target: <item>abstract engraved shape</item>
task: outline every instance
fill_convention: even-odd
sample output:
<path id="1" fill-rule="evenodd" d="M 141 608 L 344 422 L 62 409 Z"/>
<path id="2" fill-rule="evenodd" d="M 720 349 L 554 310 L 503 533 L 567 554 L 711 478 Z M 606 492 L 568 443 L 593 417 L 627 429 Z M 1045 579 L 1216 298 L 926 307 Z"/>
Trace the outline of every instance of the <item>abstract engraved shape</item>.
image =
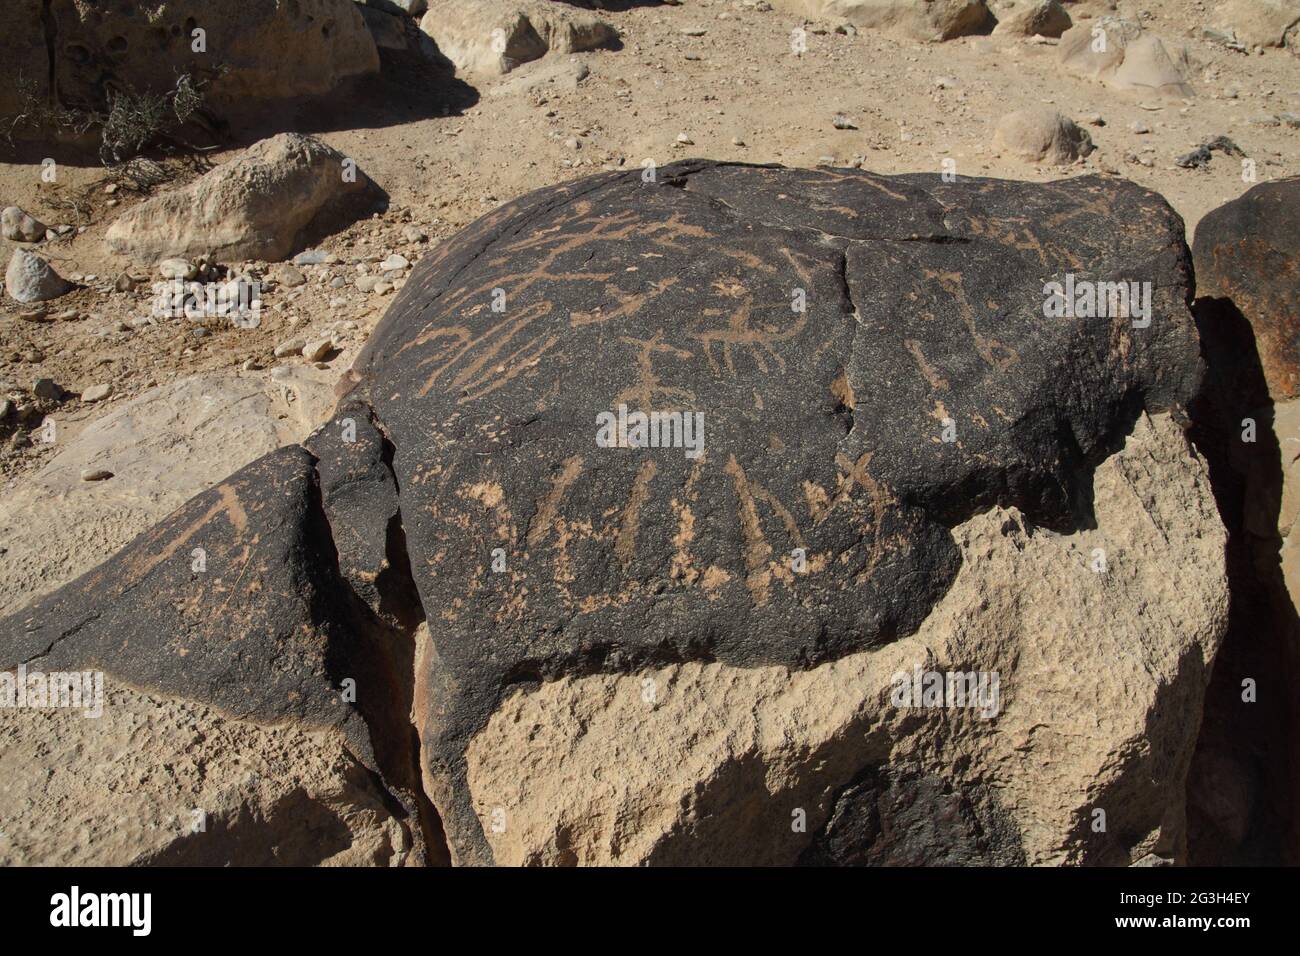
<path id="1" fill-rule="evenodd" d="M 663 385 L 654 370 L 654 356 L 661 353 L 682 360 L 692 359 L 692 353 L 661 342 L 663 331 L 658 331 L 649 339 L 640 339 L 622 335 L 619 341 L 636 349 L 637 378 L 635 383 L 614 397 L 612 404 L 626 403 L 640 410 L 674 411 L 689 406 L 694 400 L 694 392 L 688 388 Z"/>

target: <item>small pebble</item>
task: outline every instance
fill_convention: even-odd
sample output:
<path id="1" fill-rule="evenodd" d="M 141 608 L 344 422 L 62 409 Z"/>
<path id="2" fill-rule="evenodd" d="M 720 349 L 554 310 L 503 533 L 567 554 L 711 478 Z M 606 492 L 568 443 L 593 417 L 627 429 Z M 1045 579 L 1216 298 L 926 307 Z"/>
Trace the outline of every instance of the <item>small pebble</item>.
<path id="1" fill-rule="evenodd" d="M 60 399 L 64 390 L 50 378 L 43 377 L 36 379 L 33 385 L 33 392 L 37 398 L 55 400 Z"/>
<path id="2" fill-rule="evenodd" d="M 81 399 L 85 402 L 99 402 L 109 397 L 112 392 L 112 387 L 108 384 L 97 384 L 89 387 L 81 393 Z"/>
<path id="3" fill-rule="evenodd" d="M 333 349 L 333 343 L 331 339 L 327 337 L 319 341 L 308 343 L 302 348 L 302 354 L 306 361 L 314 363 L 322 361 Z"/>

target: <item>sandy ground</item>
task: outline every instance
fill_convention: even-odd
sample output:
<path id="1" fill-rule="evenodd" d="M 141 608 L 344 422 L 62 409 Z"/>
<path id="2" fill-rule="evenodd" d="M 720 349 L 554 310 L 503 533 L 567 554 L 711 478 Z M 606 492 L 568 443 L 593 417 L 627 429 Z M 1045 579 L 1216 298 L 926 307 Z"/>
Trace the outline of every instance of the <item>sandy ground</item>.
<path id="1" fill-rule="evenodd" d="M 330 336 L 338 346 L 327 364 L 342 373 L 392 298 L 329 284 L 395 251 L 413 260 L 492 207 L 523 192 L 594 172 L 695 156 L 796 166 L 855 165 L 882 173 L 938 171 L 952 158 L 957 174 L 1043 181 L 1088 174 L 1122 176 L 1164 195 L 1193 229 L 1203 214 L 1247 190 L 1239 160 L 1216 154 L 1208 169 L 1179 169 L 1172 161 L 1208 138 L 1227 135 L 1256 161 L 1259 181 L 1300 173 L 1300 130 L 1275 117 L 1300 111 L 1300 58 L 1282 49 L 1243 55 L 1198 38 L 1212 4 L 1190 0 L 1149 0 L 1117 6 L 1163 39 L 1186 43 L 1192 56 L 1195 99 L 1151 101 L 1066 75 L 1057 68 L 1057 41 L 993 36 L 923 45 L 876 32 L 837 32 L 835 23 L 810 23 L 752 0 L 687 0 L 683 6 L 638 6 L 601 13 L 623 33 L 623 49 L 545 58 L 500 78 L 447 78 L 387 61 L 384 76 L 310 107 L 287 108 L 209 158 L 217 163 L 257 136 L 288 129 L 314 133 L 347 155 L 390 194 L 391 207 L 383 217 L 361 222 L 322 244 L 342 260 L 336 265 L 306 268 L 307 284 L 294 289 L 268 284 L 258 329 L 214 327 L 200 339 L 187 321 L 139 322 L 149 311 L 149 291 L 112 292 L 112 281 L 124 271 L 148 276 L 150 267 L 111 256 L 101 240 L 115 216 L 141 198 L 124 189 L 106 193 L 106 172 L 91 160 L 61 156 L 57 184 L 41 183 L 39 155 L 0 165 L 0 205 L 17 204 L 50 225 L 67 223 L 83 230 L 41 250 L 63 276 L 80 280 L 85 287 L 49 304 L 43 322 L 21 318 L 30 309 L 0 300 L 0 400 L 8 397 L 29 422 L 57 412 L 64 436 L 148 387 L 202 370 L 302 363 L 302 357 L 276 359 L 272 349 L 289 338 Z M 992 134 L 999 117 L 1012 110 L 1049 104 L 1087 128 L 1098 150 L 1069 168 L 1037 167 L 996 151 Z M 0 482 L 28 471 L 50 454 L 11 413 L 0 429 Z M 1108 12 L 1112 3 L 1088 0 L 1070 6 L 1076 22 Z M 38 378 L 51 378 L 69 394 L 59 400 L 32 397 Z M 76 396 L 96 383 L 112 385 L 113 395 L 93 405 Z M 791 31 L 807 29 L 807 52 L 792 53 Z M 428 244 L 402 235 L 412 225 L 428 234 Z M 858 128 L 836 129 L 837 113 Z"/>

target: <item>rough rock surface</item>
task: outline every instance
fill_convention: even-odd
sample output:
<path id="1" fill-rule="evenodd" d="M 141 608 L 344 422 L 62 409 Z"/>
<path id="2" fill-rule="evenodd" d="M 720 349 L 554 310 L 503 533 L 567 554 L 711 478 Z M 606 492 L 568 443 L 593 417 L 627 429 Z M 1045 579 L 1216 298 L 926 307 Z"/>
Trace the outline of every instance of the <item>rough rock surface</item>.
<path id="1" fill-rule="evenodd" d="M 113 679 L 167 698 L 193 699 L 240 720 L 337 729 L 358 761 L 378 771 L 398 815 L 435 856 L 441 827 L 456 861 L 899 861 L 936 847 L 935 814 L 958 820 L 943 860 L 1119 862 L 1182 851 L 1182 785 L 1224 612 L 1223 541 L 1201 467 L 1175 422 L 1202 379 L 1181 221 L 1161 199 L 1129 183 L 1082 178 L 1047 185 L 687 162 L 655 170 L 605 174 L 539 191 L 500 207 L 421 260 L 361 355 L 336 416 L 305 442 L 265 456 L 190 502 L 92 573 L 0 623 L 0 666 L 100 667 Z M 917 666 L 999 674 L 1003 694 L 994 712 L 886 707 L 893 673 Z M 1045 285 L 1065 278 L 1151 283 L 1150 311 L 1045 319 Z M 703 414 L 702 445 L 609 448 L 598 440 L 598 416 L 619 410 Z M 356 705 L 339 701 L 344 677 L 356 676 Z M 207 550 L 207 571 L 190 569 L 195 546 Z M 1090 826 L 1096 808 L 1112 821 L 1103 835 Z M 605 747 L 633 742 L 609 764 Z M 1142 606 L 1141 632 L 1124 611 Z"/>
<path id="2" fill-rule="evenodd" d="M 1270 393 L 1277 402 L 1300 397 L 1300 277 L 1300 177 L 1253 186 L 1244 196 L 1211 212 L 1199 223 L 1194 244 L 1198 298 L 1222 299 L 1235 305 L 1251 326 Z"/>
<path id="3" fill-rule="evenodd" d="M 1193 740 L 1183 721 L 1195 720 L 1228 603 L 1221 555 L 1225 540 L 1203 463 L 1189 456 L 1181 429 L 1163 416 L 1140 421 L 1123 449 L 1094 474 L 1097 527 L 1063 536 L 1032 526 L 1017 509 L 991 509 L 952 530 L 963 556 L 958 578 L 918 632 L 878 650 L 857 653 L 806 671 L 698 662 L 558 680 L 514 691 L 468 749 L 470 788 L 497 864 L 788 864 L 800 861 L 883 865 L 1127 863 L 1155 850 L 1176 852 L 1182 829 L 1182 789 Z M 996 719 L 892 706 L 893 674 L 923 669 L 999 672 L 1003 711 Z M 890 800 L 917 805 L 862 833 L 861 776 L 885 767 L 908 778 L 892 782 Z M 1106 575 L 1088 567 L 1094 547 L 1106 548 L 1112 561 Z M 1108 834 L 1091 834 L 1087 824 L 1095 808 L 1107 810 Z M 797 808 L 806 811 L 807 833 L 792 832 L 791 817 Z M 1114 756 L 1130 749 L 1143 755 L 1131 764 Z"/>
<path id="4" fill-rule="evenodd" d="M 1295 227 L 1300 218 L 1300 178 L 1260 184 L 1201 220 L 1194 248 L 1199 288 L 1195 309 L 1209 371 L 1206 389 L 1195 410 L 1193 435 L 1211 464 L 1219 508 L 1229 532 L 1228 567 L 1233 596 L 1230 626 L 1207 700 L 1207 717 L 1189 783 L 1193 862 L 1205 864 L 1293 864 L 1300 862 L 1300 833 L 1293 810 L 1300 797 L 1300 763 L 1296 748 L 1300 703 L 1294 676 L 1300 672 L 1300 405 L 1297 354 L 1300 318 L 1296 295 L 1300 266 Z M 1245 700 L 1246 680 L 1256 687 L 1251 700 Z"/>
<path id="5" fill-rule="evenodd" d="M 1187 78 L 1187 53 L 1184 47 L 1174 47 L 1172 51 L 1157 37 L 1144 31 L 1138 22 L 1112 16 L 1106 16 L 1099 19 L 1080 22 L 1061 37 L 1059 56 L 1061 68 L 1070 73 L 1094 79 L 1112 89 L 1148 95 L 1185 98 L 1195 94 Z M 1093 36 L 1098 30 L 1103 36 Z"/>
<path id="6" fill-rule="evenodd" d="M 205 374 L 151 389 L 73 434 L 56 423 L 56 454 L 34 475 L 20 480 L 0 502 L 0 538 L 5 544 L 0 559 L 0 611 L 10 611 L 87 571 L 187 500 L 239 467 L 292 441 L 300 441 L 331 413 L 333 377 L 307 366 L 277 381 L 261 376 Z M 114 480 L 86 485 L 79 474 L 99 468 L 113 472 Z"/>
<path id="7" fill-rule="evenodd" d="M 8 241 L 31 243 L 38 242 L 46 236 L 47 227 L 20 208 L 15 206 L 5 208 L 0 214 L 0 234 Z"/>
<path id="8" fill-rule="evenodd" d="M 1294 52 L 1300 52 L 1300 3 L 1295 0 L 1226 0 L 1217 6 L 1209 21 L 1220 29 L 1231 31 L 1239 41 L 1248 45 L 1264 47 L 1288 47 Z"/>
<path id="9" fill-rule="evenodd" d="M 811 666 L 915 632 L 952 583 L 962 561 L 949 529 L 994 505 L 1021 506 L 1034 525 L 1074 528 L 1082 481 L 1144 403 L 1155 408 L 1187 400 L 1200 375 L 1186 302 L 1189 273 L 1179 222 L 1159 200 L 1134 188 L 1081 180 L 1044 187 L 714 165 L 682 164 L 660 170 L 656 183 L 618 174 L 538 193 L 502 208 L 423 261 L 357 363 L 366 394 L 392 443 L 408 545 L 432 633 L 417 695 L 428 790 L 444 815 L 452 850 L 462 861 L 490 860 L 478 814 L 466 803 L 461 754 L 504 694 L 518 684 L 601 670 L 628 671 L 659 664 L 712 660 L 734 667 Z M 1122 320 L 1077 324 L 1042 321 L 1043 281 L 1083 264 L 1095 276 L 1149 276 L 1156 290 L 1153 325 L 1141 332 Z M 706 410 L 706 455 L 693 461 L 677 450 L 641 456 L 595 446 L 596 414 L 619 407 Z M 1118 235 L 1101 225 L 1119 205 L 1139 227 Z M 805 548 L 810 573 L 796 576 L 789 561 L 794 548 Z M 790 311 L 795 289 L 806 292 L 807 313 Z M 601 362 L 591 361 L 596 342 L 617 343 Z M 490 308 L 497 287 L 507 296 L 504 314 Z M 957 444 L 942 442 L 945 422 L 958 428 Z M 494 548 L 505 558 L 505 571 L 492 573 Z M 665 327 L 676 314 L 699 318 Z"/>
<path id="10" fill-rule="evenodd" d="M 341 574 L 373 612 L 400 625 L 417 626 L 419 599 L 412 582 L 402 526 L 397 485 L 392 470 L 392 446 L 380 430 L 368 405 L 345 400 L 332 418 L 303 443 L 316 458 L 316 468 L 321 478 L 322 506 L 330 522 Z"/>
<path id="11" fill-rule="evenodd" d="M 313 504 L 318 491 L 309 455 L 292 445 L 262 458 L 190 501 L 115 555 L 112 561 L 18 612 L 9 622 L 21 624 L 21 632 L 5 642 L 5 664 L 11 667 L 23 662 L 51 670 L 99 667 L 136 686 L 160 686 L 172 679 L 174 692 L 191 697 L 213 696 L 212 702 L 234 715 L 272 721 L 298 716 L 326 726 L 344 722 L 349 714 L 330 685 L 331 668 L 340 662 L 326 659 L 327 635 L 317 632 L 315 623 L 338 599 L 332 585 L 328 535 Z"/>
<path id="12" fill-rule="evenodd" d="M 0 62 L 17 64 L 42 99 L 52 96 L 62 107 L 102 109 L 107 88 L 161 93 L 174 87 L 178 75 L 186 73 L 206 82 L 206 105 L 222 116 L 257 114 L 270 101 L 329 93 L 345 80 L 378 71 L 378 52 L 352 0 L 165 0 L 147 5 L 88 3 L 83 0 L 18 0 L 5 3 L 0 16 Z M 19 106 L 11 83 L 0 89 L 0 116 L 13 115 Z M 202 52 L 195 49 L 195 29 L 205 30 Z"/>
<path id="13" fill-rule="evenodd" d="M 439 52 L 459 70 L 471 74 L 497 75 L 507 73 L 523 63 L 538 59 L 550 53 L 571 53 L 614 45 L 618 40 L 617 29 L 589 12 L 547 0 L 433 0 L 420 23 L 421 30 L 435 41 Z"/>
<path id="14" fill-rule="evenodd" d="M 20 83 L 27 85 L 36 96 L 43 98 L 49 95 L 49 60 L 42 29 L 42 11 L 45 0 L 11 0 L 0 5 L 0 64 L 4 64 L 7 82 L 0 84 L 0 117 L 17 116 L 26 106 L 19 90 Z"/>
<path id="15" fill-rule="evenodd" d="M 112 251 L 148 263 L 170 256 L 193 258 L 214 257 L 221 261 L 252 259 L 275 261 L 286 259 L 380 205 L 384 199 L 377 187 L 339 152 L 312 137 L 287 132 L 253 144 L 240 155 L 185 186 L 154 197 L 128 210 L 107 230 L 106 239 Z"/>
<path id="16" fill-rule="evenodd" d="M 428 9 L 428 0 L 354 0 L 358 5 L 395 15 L 403 15 L 411 17 L 419 17 Z"/>
<path id="17" fill-rule="evenodd" d="M 339 731 L 233 719 L 194 700 L 173 699 L 131 689 L 108 678 L 104 689 L 103 716 L 91 718 L 74 709 L 23 711 L 0 709 L 0 779 L 4 779 L 5 839 L 0 841 L 0 865 L 117 866 L 412 865 L 420 862 L 408 821 L 394 814 L 364 764 L 354 757 Z"/>
<path id="18" fill-rule="evenodd" d="M 61 277 L 43 258 L 24 248 L 19 248 L 14 251 L 5 273 L 5 292 L 11 299 L 23 303 L 41 302 L 57 298 L 71 290 L 73 286 Z"/>
<path id="19" fill-rule="evenodd" d="M 310 763 L 327 759 L 332 766 L 312 787 L 362 795 L 366 807 L 380 798 L 399 821 L 418 860 L 429 854 L 430 817 L 423 807 L 409 742 L 410 659 L 397 637 L 360 603 L 340 577 L 312 458 L 301 446 L 289 446 L 261 458 L 191 500 L 95 570 L 8 618 L 0 668 L 54 673 L 100 671 L 106 686 L 144 689 L 158 696 L 196 701 L 242 724 L 286 725 L 308 734 L 327 733 L 312 744 L 325 754 L 307 754 L 249 800 L 254 806 L 275 802 L 277 788 L 310 805 L 293 776 L 311 773 Z M 284 826 L 259 831 L 256 817 L 210 847 L 202 835 L 191 835 L 189 847 L 168 847 L 168 854 L 211 862 L 237 862 L 246 854 L 265 860 L 278 840 L 292 838 L 305 807 L 298 807 Z M 17 737 L 41 732 L 40 710 L 24 708 L 15 715 Z M 336 831 L 314 851 L 323 857 L 351 845 L 351 838 L 325 819 Z M 284 734 L 272 734 L 258 741 L 271 762 Z M 129 804 L 140 797 L 118 779 L 111 789 Z M 101 812 L 119 814 L 126 808 L 118 800 L 104 799 Z M 359 826 L 367 831 L 384 822 L 368 818 Z M 356 785 L 368 775 L 381 790 Z M 360 768 L 344 765 L 341 747 Z M 175 737 L 154 722 L 152 732 Z M 130 774 L 130 767 L 114 767 L 113 774 Z"/>
<path id="20" fill-rule="evenodd" d="M 994 135 L 994 146 L 1008 151 L 1029 162 L 1045 162 L 1056 165 L 1066 165 L 1094 151 L 1091 137 L 1068 117 L 1049 109 L 1029 109 L 1006 114 L 999 122 Z"/>
<path id="21" fill-rule="evenodd" d="M 858 27 L 893 31 L 917 40 L 947 40 L 962 36 L 987 32 L 993 28 L 994 19 L 984 0 L 775 0 L 775 7 L 812 18 L 843 18 Z"/>
<path id="22" fill-rule="evenodd" d="M 1072 27 L 1072 19 L 1067 11 L 1058 0 L 1021 0 L 1013 5 L 1005 5 L 996 9 L 998 20 L 994 33 L 1024 36 L 1034 36 L 1059 37 Z"/>

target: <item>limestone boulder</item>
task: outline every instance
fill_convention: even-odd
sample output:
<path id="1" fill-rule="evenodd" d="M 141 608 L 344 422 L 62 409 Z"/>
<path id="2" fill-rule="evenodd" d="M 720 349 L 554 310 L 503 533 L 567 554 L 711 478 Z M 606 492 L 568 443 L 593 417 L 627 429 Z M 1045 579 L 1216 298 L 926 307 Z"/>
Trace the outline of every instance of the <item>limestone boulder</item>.
<path id="1" fill-rule="evenodd" d="M 1178 624 L 1154 642 L 1168 658 L 1123 719 L 1088 738 L 1097 763 L 1065 770 L 1062 720 L 1096 721 L 1136 678 L 1110 670 L 1115 651 L 1063 640 L 1085 662 L 1043 664 L 1097 684 L 1080 697 L 1002 673 L 1003 693 L 1046 696 L 1024 713 L 1024 732 L 1041 721 L 1062 729 L 1060 746 L 1043 738 L 1043 768 L 1022 807 L 1010 813 L 923 763 L 887 784 L 969 806 L 975 828 L 984 813 L 1013 835 L 985 859 L 1124 861 L 1184 839 L 1179 801 L 1211 659 L 1224 624 L 1223 537 L 1203 471 L 1176 429 L 1164 419 L 1137 432 L 1134 395 L 1152 415 L 1188 401 L 1201 375 L 1196 336 L 1186 306 L 1190 267 L 1179 220 L 1160 199 L 1129 186 L 1087 178 L 1047 186 L 687 163 L 661 168 L 654 182 L 617 174 L 557 187 L 507 205 L 422 261 L 358 361 L 358 391 L 393 443 L 406 544 L 424 608 L 428 638 L 417 638 L 416 714 L 426 787 L 445 824 L 452 855 L 459 861 L 794 861 L 812 848 L 842 789 L 883 766 L 911 766 L 933 738 L 901 744 L 885 729 L 877 748 L 845 729 L 843 752 L 836 730 L 909 718 L 870 704 L 897 671 L 958 669 L 957 660 L 988 662 L 1018 646 L 1014 614 L 1026 584 L 963 604 L 951 619 L 940 608 L 965 593 L 961 576 L 996 559 L 962 549 L 970 520 L 1013 533 L 1021 520 L 1026 541 L 1007 545 L 1006 561 L 1030 539 L 1063 549 L 1059 566 L 1107 591 L 1079 612 L 1096 618 L 1086 631 L 1127 627 L 1125 612 L 1158 584 L 1134 580 L 1120 600 L 1113 575 L 1145 574 L 1121 555 L 1153 522 L 1135 511 L 1108 527 L 1105 482 L 1132 481 L 1147 468 L 1175 497 L 1158 504 L 1147 491 L 1124 492 L 1165 515 L 1158 528 L 1196 513 L 1195 556 L 1178 579 L 1195 593 L 1190 614 L 1163 590 L 1154 600 Z M 1087 263 L 1091 276 L 1146 275 L 1155 296 L 1150 326 L 1122 313 L 1075 323 L 1043 319 L 1044 277 Z M 619 409 L 703 410 L 705 438 L 697 459 L 682 448 L 637 450 L 600 444 L 597 425 Z M 1171 704 L 1177 747 L 1158 746 L 1169 762 L 1151 775 L 1119 755 Z M 1135 816 L 1094 844 L 1086 821 L 1094 808 Z M 929 627 L 962 650 L 902 655 Z M 850 659 L 884 671 L 844 677 L 842 698 L 830 689 Z M 1113 231 L 1106 209 L 1143 222 L 1142 229 Z M 594 784 L 588 772 L 612 751 L 623 754 Z M 1042 571 L 1045 590 L 1066 586 L 1057 571 Z M 502 288 L 507 313 L 492 313 L 492 289 Z M 971 733 L 982 738 L 993 726 L 970 715 Z M 1043 619 L 1023 629 L 1027 637 L 1058 626 Z M 372 384 L 393 376 L 410 383 L 398 391 Z M 1130 468 L 1114 449 L 1137 442 Z M 792 813 L 806 812 L 804 830 L 791 829 Z M 1163 530 L 1140 547 L 1164 548 Z M 1029 599 L 1022 607 L 1065 613 Z M 790 308 L 800 289 L 807 313 Z"/>
<path id="2" fill-rule="evenodd" d="M 1017 0 L 1010 4 L 1003 4 L 996 9 L 997 19 L 995 33 L 1017 36 L 1034 36 L 1061 37 L 1074 23 L 1065 7 L 1057 0 Z"/>
<path id="3" fill-rule="evenodd" d="M 610 47 L 618 44 L 619 34 L 613 25 L 587 11 L 547 0 L 433 0 L 420 22 L 420 29 L 434 41 L 439 52 L 461 72 L 488 76 L 505 74 L 524 63 L 539 59 L 549 54 L 565 54 Z"/>
<path id="4" fill-rule="evenodd" d="M 4 239 L 15 242 L 32 243 L 38 242 L 44 238 L 48 227 L 19 207 L 11 206 L 0 212 L 0 232 Z"/>
<path id="5" fill-rule="evenodd" d="M 6 818 L 54 810 L 85 820 L 86 833 L 75 842 L 49 833 L 52 820 L 16 836 L 23 862 L 258 864 L 428 862 L 431 827 L 403 738 L 409 704 L 409 650 L 354 597 L 339 577 L 311 457 L 301 446 L 289 446 L 264 456 L 186 503 L 117 553 L 111 561 L 13 615 L 0 663 L 0 693 L 35 684 L 39 694 L 7 712 L 0 733 L 7 750 Z M 91 799 L 79 774 L 54 770 L 51 793 L 47 733 L 63 732 L 59 746 L 80 754 L 102 755 Z M 39 688 L 68 675 L 88 675 L 94 692 L 40 697 Z M 177 756 L 180 767 L 161 778 L 156 768 Z"/>
<path id="6" fill-rule="evenodd" d="M 775 0 L 774 7 L 814 19 L 844 19 L 861 28 L 889 31 L 918 41 L 940 41 L 992 31 L 995 20 L 984 0 Z"/>
<path id="7" fill-rule="evenodd" d="M 1095 20 L 1081 21 L 1062 36 L 1058 54 L 1060 66 L 1066 73 L 1095 80 L 1112 89 L 1136 94 L 1184 98 L 1195 95 L 1188 78 L 1190 70 L 1186 48 L 1180 45 L 1167 45 L 1158 37 L 1145 31 L 1136 21 L 1108 15 Z"/>
<path id="8" fill-rule="evenodd" d="M 1199 720 L 1199 699 L 1226 615 L 1227 593 L 1221 555 L 1225 539 L 1203 462 L 1188 457 L 1181 429 L 1162 416 L 1145 418 L 1095 474 L 1097 527 L 1063 536 L 1032 526 L 1017 509 L 992 509 L 952 529 L 962 570 L 918 632 L 875 651 L 858 653 L 806 670 L 699 662 L 648 667 L 629 673 L 565 677 L 512 690 L 468 748 L 470 792 L 495 861 L 505 865 L 612 864 L 1060 865 L 1087 862 L 1126 865 L 1150 852 L 1177 856 L 1183 836 L 1183 787 L 1194 739 L 1175 712 Z M 999 714 L 899 706 L 894 702 L 900 674 L 910 682 L 917 673 L 998 673 Z M 1103 575 L 1088 566 L 1097 547 L 1114 559 Z M 1091 832 L 1098 811 L 1104 813 L 1105 833 Z M 1154 602 L 1162 611 L 1149 621 L 1142 611 Z M 1133 762 L 1113 760 L 1120 750 L 1134 753 Z M 1149 774 L 1139 787 L 1129 772 Z"/>
<path id="9" fill-rule="evenodd" d="M 350 159 L 313 137 L 288 132 L 261 141 L 185 186 L 156 195 L 123 213 L 106 231 L 106 240 L 111 251 L 148 265 L 168 257 L 213 258 L 217 261 L 259 260 L 276 261 L 287 259 L 325 236 L 382 207 L 387 198 Z"/>
<path id="10" fill-rule="evenodd" d="M 1090 136 L 1071 119 L 1053 110 L 1040 108 L 1017 111 L 1006 115 L 998 123 L 993 140 L 994 146 L 1028 162 L 1066 165 L 1090 154 L 1094 148 Z"/>
<path id="11" fill-rule="evenodd" d="M 5 292 L 10 299 L 22 303 L 41 302 L 57 298 L 72 290 L 72 284 L 62 278 L 46 260 L 25 248 L 17 248 L 10 259 L 5 275 Z"/>
<path id="12" fill-rule="evenodd" d="M 1268 47 L 1286 47 L 1294 53 L 1300 53 L 1300 3 L 1295 0 L 1224 0 L 1214 10 L 1209 20 L 1212 25 L 1223 31 L 1232 33 L 1241 42 L 1251 46 Z"/>

